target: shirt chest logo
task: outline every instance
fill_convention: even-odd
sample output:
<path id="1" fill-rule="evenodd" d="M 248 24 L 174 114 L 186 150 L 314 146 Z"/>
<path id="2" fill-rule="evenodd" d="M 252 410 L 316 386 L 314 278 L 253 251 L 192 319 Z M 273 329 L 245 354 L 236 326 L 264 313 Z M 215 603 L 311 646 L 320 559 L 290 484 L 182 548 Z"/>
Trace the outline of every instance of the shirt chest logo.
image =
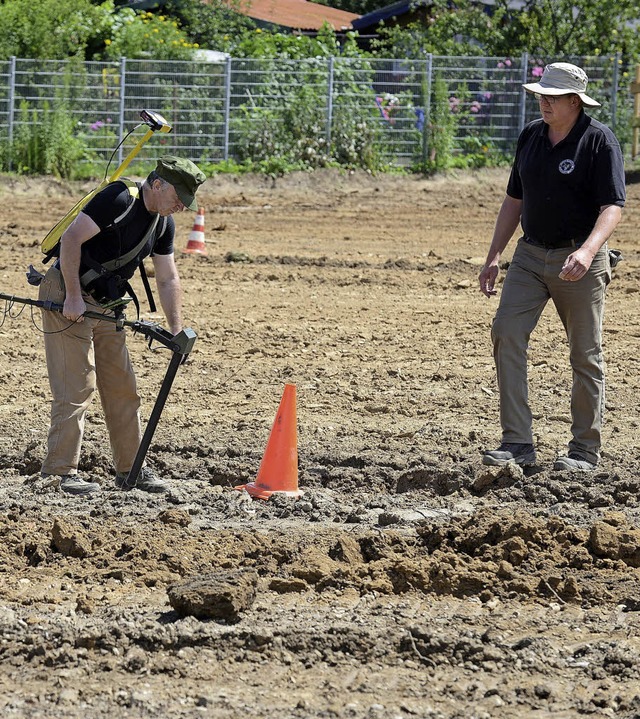
<path id="1" fill-rule="evenodd" d="M 573 160 L 569 159 L 565 159 L 560 162 L 558 168 L 561 174 L 567 175 L 572 173 L 575 168 L 575 164 Z"/>

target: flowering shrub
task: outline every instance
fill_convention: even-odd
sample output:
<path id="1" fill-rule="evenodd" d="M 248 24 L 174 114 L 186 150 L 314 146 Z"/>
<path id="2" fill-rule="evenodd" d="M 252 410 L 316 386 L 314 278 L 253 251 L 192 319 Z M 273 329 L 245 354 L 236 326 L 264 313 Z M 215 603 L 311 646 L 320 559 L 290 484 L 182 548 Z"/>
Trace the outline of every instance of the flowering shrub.
<path id="1" fill-rule="evenodd" d="M 395 123 L 394 111 L 398 110 L 399 103 L 399 99 L 397 96 L 387 92 L 380 96 L 375 96 L 375 101 L 382 117 L 391 124 Z"/>
<path id="2" fill-rule="evenodd" d="M 388 94 L 375 95 L 372 89 L 374 73 L 367 61 L 337 65 L 334 71 L 334 91 L 331 124 L 328 128 L 328 92 L 327 57 L 308 58 L 295 62 L 285 63 L 268 58 L 261 58 L 258 66 L 253 60 L 248 60 L 246 66 L 254 85 L 245 90 L 251 101 L 234 110 L 230 136 L 236 159 L 243 163 L 272 163 L 276 161 L 289 169 L 308 169 L 338 164 L 375 170 L 382 167 L 389 143 L 384 130 L 392 127 L 396 112 L 400 111 L 400 98 Z M 250 90 L 256 85 L 256 77 L 260 78 L 260 89 L 253 98 Z M 371 97 L 370 105 L 362 102 L 362 95 Z M 239 63 L 238 77 L 245 71 Z M 236 117 L 239 110 L 242 114 L 241 118 Z"/>
<path id="3" fill-rule="evenodd" d="M 115 14 L 110 38 L 105 39 L 104 59 L 116 60 L 122 56 L 132 59 L 152 58 L 162 60 L 185 60 L 191 58 L 193 50 L 198 48 L 199 44 L 189 42 L 188 36 L 180 27 L 177 21 L 164 15 L 157 15 L 151 12 L 139 13 L 125 7 Z"/>

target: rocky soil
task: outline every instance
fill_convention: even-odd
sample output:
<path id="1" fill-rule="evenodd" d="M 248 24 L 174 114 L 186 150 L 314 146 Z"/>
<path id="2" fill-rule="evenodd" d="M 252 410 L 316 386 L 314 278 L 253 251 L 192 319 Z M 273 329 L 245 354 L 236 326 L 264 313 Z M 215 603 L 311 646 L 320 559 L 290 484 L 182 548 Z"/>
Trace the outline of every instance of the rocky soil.
<path id="1" fill-rule="evenodd" d="M 98 400 L 89 415 L 80 470 L 103 486 L 100 495 L 88 500 L 69 497 L 38 474 L 46 442 L 49 397 L 38 311 L 8 301 L 0 318 L 0 709 L 3 718 L 62 719 L 140 717 L 427 719 L 640 717 L 640 508 L 638 388 L 640 321 L 640 186 L 629 176 L 629 205 L 612 244 L 625 254 L 610 286 L 604 334 L 609 384 L 603 460 L 594 474 L 554 472 L 553 461 L 570 437 L 568 343 L 552 307 L 548 307 L 531 341 L 530 378 L 539 466 L 523 471 L 483 468 L 480 453 L 499 442 L 497 393 L 488 332 L 497 302 L 482 297 L 476 283 L 506 182 L 506 170 L 430 179 L 322 172 L 277 178 L 211 178 L 202 191 L 208 256 L 183 254 L 194 215 L 178 216 L 177 257 L 185 291 L 185 317 L 199 337 L 187 363 L 180 368 L 149 452 L 150 464 L 172 484 L 169 496 L 118 491 L 113 484 L 109 445 Z M 31 262 L 41 269 L 39 244 L 44 234 L 89 185 L 0 177 L 0 292 L 35 298 L 23 275 Z M 255 479 L 286 383 L 296 384 L 300 496 L 257 500 L 234 488 Z M 148 419 L 171 355 L 132 333 L 128 341 Z"/>

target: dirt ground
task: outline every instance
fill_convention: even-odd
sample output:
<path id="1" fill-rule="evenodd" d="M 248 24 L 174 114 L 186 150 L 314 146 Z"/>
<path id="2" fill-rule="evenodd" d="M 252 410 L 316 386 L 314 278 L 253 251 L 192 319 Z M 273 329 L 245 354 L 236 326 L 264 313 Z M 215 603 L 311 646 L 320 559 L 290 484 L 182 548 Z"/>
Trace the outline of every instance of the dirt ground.
<path id="1" fill-rule="evenodd" d="M 625 254 L 610 286 L 604 332 L 608 379 L 603 461 L 592 475 L 553 472 L 553 460 L 566 446 L 570 430 L 567 344 L 552 306 L 544 314 L 530 346 L 530 384 L 540 465 L 525 472 L 482 468 L 481 451 L 499 443 L 498 404 L 489 333 L 496 302 L 482 297 L 476 283 L 508 175 L 501 170 L 434 179 L 325 172 L 277 178 L 211 178 L 202 189 L 208 256 L 176 254 L 185 290 L 185 323 L 198 334 L 194 349 L 177 377 L 149 451 L 149 461 L 173 486 L 168 497 L 115 490 L 108 441 L 98 400 L 88 418 L 80 470 L 103 486 L 100 496 L 88 500 L 68 497 L 39 476 L 48 423 L 49 398 L 38 311 L 6 304 L 0 334 L 0 711 L 3 718 L 199 717 L 430 719 L 640 717 L 640 479 L 639 475 L 640 187 L 630 176 L 628 208 L 612 244 Z M 31 262 L 41 269 L 39 243 L 47 230 L 89 185 L 0 178 L 0 292 L 35 298 L 23 275 Z M 300 498 L 253 499 L 233 487 L 255 479 L 286 382 L 296 384 Z M 127 340 L 137 371 L 146 423 L 171 356 L 167 350 L 150 350 L 139 334 Z M 179 215 L 177 247 L 185 247 L 194 215 Z"/>

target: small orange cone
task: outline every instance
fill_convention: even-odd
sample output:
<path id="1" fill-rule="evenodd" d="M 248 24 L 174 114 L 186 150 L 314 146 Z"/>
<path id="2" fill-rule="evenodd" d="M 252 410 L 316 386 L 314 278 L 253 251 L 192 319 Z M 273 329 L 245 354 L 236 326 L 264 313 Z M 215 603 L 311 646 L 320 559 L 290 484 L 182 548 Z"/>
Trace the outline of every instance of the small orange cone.
<path id="1" fill-rule="evenodd" d="M 298 487 L 297 421 L 296 412 L 296 386 L 292 384 L 286 384 L 276 417 L 273 424 L 265 452 L 255 481 L 235 488 L 240 491 L 244 489 L 253 497 L 268 499 L 272 494 L 276 493 L 299 498 L 303 493 Z"/>
<path id="2" fill-rule="evenodd" d="M 204 255 L 208 254 L 205 244 L 204 221 L 204 208 L 199 207 L 193 226 L 192 230 L 189 235 L 187 246 L 184 250 L 185 253 L 190 253 Z"/>

